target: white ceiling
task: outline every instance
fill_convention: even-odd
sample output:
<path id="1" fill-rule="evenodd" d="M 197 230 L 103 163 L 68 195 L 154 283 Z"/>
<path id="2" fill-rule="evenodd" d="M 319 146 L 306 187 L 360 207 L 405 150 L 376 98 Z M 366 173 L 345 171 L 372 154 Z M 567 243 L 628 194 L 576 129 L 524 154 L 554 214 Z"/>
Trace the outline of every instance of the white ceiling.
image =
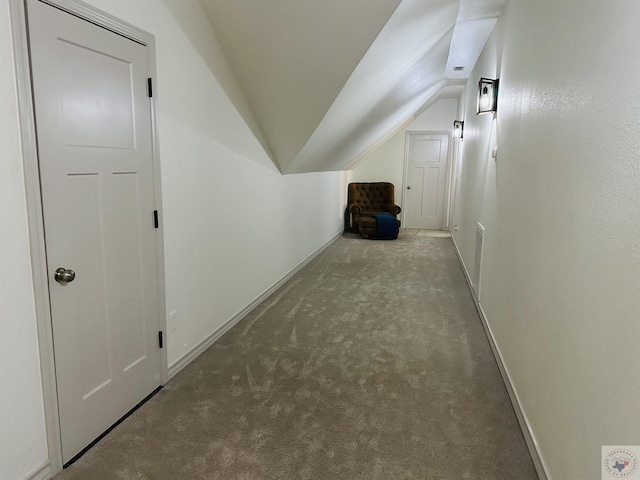
<path id="1" fill-rule="evenodd" d="M 438 98 L 458 96 L 462 90 L 461 80 L 468 77 L 506 0 L 200 0 L 233 70 L 261 131 L 254 133 L 274 162 L 283 173 L 337 170 L 348 168 L 409 122 Z M 452 72 L 453 65 L 465 65 L 463 72 Z"/>
<path id="2" fill-rule="evenodd" d="M 480 54 L 485 43 L 496 23 L 498 17 L 505 3 L 505 0 L 462 0 L 454 29 L 446 71 L 446 78 L 453 79 L 466 79 Z M 465 66 L 463 71 L 455 71 L 454 66 Z"/>

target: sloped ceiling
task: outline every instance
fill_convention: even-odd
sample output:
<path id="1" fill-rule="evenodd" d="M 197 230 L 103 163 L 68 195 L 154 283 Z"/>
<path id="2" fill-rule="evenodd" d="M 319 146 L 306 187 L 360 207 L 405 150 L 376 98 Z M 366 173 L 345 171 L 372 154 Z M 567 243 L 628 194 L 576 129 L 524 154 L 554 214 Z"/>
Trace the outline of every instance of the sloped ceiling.
<path id="1" fill-rule="evenodd" d="M 460 95 L 462 82 L 472 69 L 505 0 L 200 0 L 227 57 L 254 117 L 251 121 L 254 133 L 269 156 L 283 174 L 347 169 L 412 119 L 429 104 L 439 97 Z M 464 71 L 453 73 L 451 62 L 466 62 Z"/>

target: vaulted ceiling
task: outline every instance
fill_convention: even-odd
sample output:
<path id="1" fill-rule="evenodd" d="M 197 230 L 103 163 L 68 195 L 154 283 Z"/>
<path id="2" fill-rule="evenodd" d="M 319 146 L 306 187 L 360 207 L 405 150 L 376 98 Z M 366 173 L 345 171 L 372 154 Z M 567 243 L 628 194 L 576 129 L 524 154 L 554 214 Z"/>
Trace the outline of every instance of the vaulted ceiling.
<path id="1" fill-rule="evenodd" d="M 200 0 L 249 105 L 251 118 L 245 119 L 266 152 L 283 173 L 337 170 L 348 168 L 405 125 L 438 98 L 460 96 L 462 84 L 472 69 L 506 0 Z M 454 71 L 453 66 L 464 66 L 463 71 Z"/>

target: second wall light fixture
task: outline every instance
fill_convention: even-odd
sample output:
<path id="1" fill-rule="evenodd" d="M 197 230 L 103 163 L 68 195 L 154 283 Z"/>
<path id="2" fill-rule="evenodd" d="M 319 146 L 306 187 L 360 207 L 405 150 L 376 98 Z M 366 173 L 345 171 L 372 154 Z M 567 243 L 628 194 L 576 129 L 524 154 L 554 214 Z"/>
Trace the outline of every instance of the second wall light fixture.
<path id="1" fill-rule="evenodd" d="M 478 85 L 477 112 L 478 115 L 497 111 L 498 87 L 499 83 L 499 79 L 495 79 L 481 78 Z"/>
<path id="2" fill-rule="evenodd" d="M 460 139 L 464 138 L 463 137 L 464 121 L 460 121 L 456 120 L 453 123 L 453 138 Z"/>

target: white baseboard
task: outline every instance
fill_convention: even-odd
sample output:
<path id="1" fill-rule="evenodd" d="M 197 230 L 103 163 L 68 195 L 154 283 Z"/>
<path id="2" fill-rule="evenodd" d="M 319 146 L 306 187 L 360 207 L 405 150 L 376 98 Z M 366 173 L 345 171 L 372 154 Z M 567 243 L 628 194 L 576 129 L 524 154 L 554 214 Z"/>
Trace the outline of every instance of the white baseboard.
<path id="1" fill-rule="evenodd" d="M 237 314 L 227 321 L 219 328 L 179 358 L 169 367 L 168 372 L 169 379 L 171 378 L 195 359 L 230 329 L 283 285 L 309 263 L 339 238 L 343 234 L 343 230 L 342 229 L 306 258 L 272 286 Z"/>
<path id="2" fill-rule="evenodd" d="M 37 467 L 24 477 L 24 480 L 47 480 L 53 477 L 49 460 L 47 460 Z"/>
<path id="3" fill-rule="evenodd" d="M 503 361 L 501 353 L 496 341 L 481 304 L 475 294 L 469 274 L 454 237 L 451 236 L 453 245 L 466 279 L 470 291 L 490 345 L 504 382 L 530 454 L 540 480 L 550 480 L 547 467 L 541 456 L 535 437 L 533 433 L 526 415 L 522 409 L 518 394 L 513 386 L 510 375 L 506 366 Z"/>

